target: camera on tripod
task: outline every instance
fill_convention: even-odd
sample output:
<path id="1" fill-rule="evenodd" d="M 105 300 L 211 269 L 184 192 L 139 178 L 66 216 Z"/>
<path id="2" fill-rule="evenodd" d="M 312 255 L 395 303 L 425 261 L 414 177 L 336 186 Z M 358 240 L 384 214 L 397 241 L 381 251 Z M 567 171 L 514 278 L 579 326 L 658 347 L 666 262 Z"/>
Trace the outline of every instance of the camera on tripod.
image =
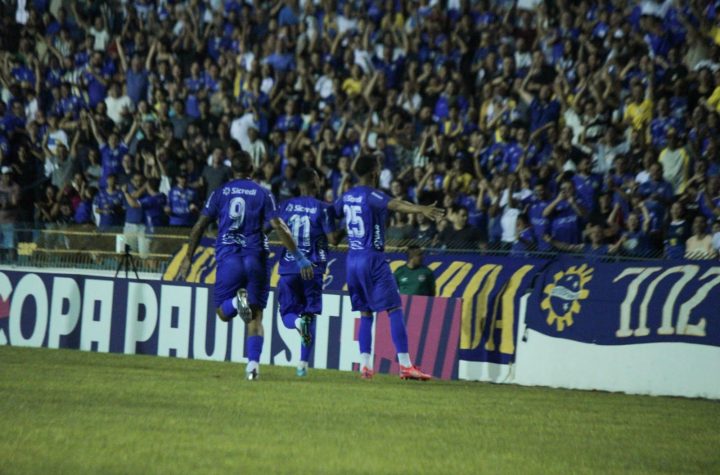
<path id="1" fill-rule="evenodd" d="M 117 278 L 120 271 L 124 268 L 125 273 L 125 277 L 127 280 L 130 269 L 131 269 L 135 275 L 135 278 L 139 280 L 139 278 L 136 265 L 135 258 L 131 253 L 131 246 L 125 242 L 124 247 L 124 253 L 121 253 L 118 258 L 118 264 L 116 269 L 115 278 Z"/>

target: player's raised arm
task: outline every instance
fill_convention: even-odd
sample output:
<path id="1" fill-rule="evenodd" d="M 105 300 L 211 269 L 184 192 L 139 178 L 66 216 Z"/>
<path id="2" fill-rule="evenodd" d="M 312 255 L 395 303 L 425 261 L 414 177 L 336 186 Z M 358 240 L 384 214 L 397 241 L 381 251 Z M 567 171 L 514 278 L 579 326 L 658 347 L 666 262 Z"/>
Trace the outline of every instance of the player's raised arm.
<path id="1" fill-rule="evenodd" d="M 395 211 L 407 214 L 415 213 L 423 215 L 429 219 L 436 221 L 440 220 L 445 214 L 444 210 L 435 206 L 437 202 L 435 202 L 428 206 L 419 205 L 400 199 L 393 199 L 389 201 L 387 206 L 390 211 Z"/>
<path id="2" fill-rule="evenodd" d="M 332 246 L 337 246 L 341 240 L 340 230 L 337 229 L 336 221 L 337 219 L 335 205 L 328 205 L 324 207 L 321 220 L 321 225 L 326 237 L 328 244 Z"/>
<path id="3" fill-rule="evenodd" d="M 287 248 L 290 254 L 294 257 L 296 262 L 300 269 L 302 278 L 306 280 L 312 279 L 313 275 L 313 271 L 312 264 L 298 248 L 289 229 L 284 221 L 278 217 L 275 217 L 269 220 L 272 227 L 276 232 L 283 246 Z"/>

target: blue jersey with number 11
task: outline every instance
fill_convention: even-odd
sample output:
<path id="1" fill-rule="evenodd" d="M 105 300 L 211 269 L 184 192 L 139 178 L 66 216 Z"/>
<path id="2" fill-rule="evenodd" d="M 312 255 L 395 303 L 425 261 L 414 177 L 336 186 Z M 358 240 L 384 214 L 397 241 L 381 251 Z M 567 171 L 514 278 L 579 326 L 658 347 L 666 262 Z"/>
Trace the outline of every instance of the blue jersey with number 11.
<path id="1" fill-rule="evenodd" d="M 385 235 L 385 225 L 388 213 L 387 206 L 391 198 L 383 192 L 368 186 L 358 186 L 349 190 L 336 202 L 335 207 L 338 216 L 344 215 L 347 233 L 348 244 L 350 251 L 384 251 Z"/>
<path id="2" fill-rule="evenodd" d="M 303 196 L 287 200 L 278 206 L 278 215 L 287 225 L 299 249 L 316 267 L 315 272 L 323 273 L 327 262 L 328 246 L 327 235 L 335 230 L 333 209 L 329 205 L 311 197 Z M 299 273 L 300 271 L 293 256 L 285 248 L 279 265 L 279 273 L 283 275 Z"/>
<path id="3" fill-rule="evenodd" d="M 268 241 L 263 229 L 266 224 L 276 213 L 275 201 L 269 191 L 252 181 L 243 179 L 231 181 L 214 191 L 208 199 L 202 213 L 206 216 L 218 220 L 218 232 L 216 244 L 216 260 L 222 259 L 226 254 L 239 253 L 243 255 L 256 254 L 269 251 Z"/>

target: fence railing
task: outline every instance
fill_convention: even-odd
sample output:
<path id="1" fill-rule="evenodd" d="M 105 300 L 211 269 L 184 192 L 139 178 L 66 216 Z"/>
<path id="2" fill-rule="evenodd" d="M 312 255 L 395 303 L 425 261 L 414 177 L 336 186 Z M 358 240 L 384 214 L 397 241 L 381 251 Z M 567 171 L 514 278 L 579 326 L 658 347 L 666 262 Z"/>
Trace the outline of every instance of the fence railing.
<path id="1" fill-rule="evenodd" d="M 4 249 L 0 257 L 0 263 L 30 266 L 89 269 L 115 269 L 126 252 L 133 258 L 139 272 L 164 272 L 171 259 L 188 239 L 189 228 L 157 228 L 153 234 L 131 232 L 122 228 L 99 231 L 95 226 L 79 225 L 53 225 L 42 229 L 36 228 L 18 227 L 12 230 L 12 249 Z M 417 245 L 429 253 L 451 253 L 464 254 L 468 253 L 492 256 L 515 256 L 519 258 L 552 258 L 561 252 L 521 251 L 512 250 L 511 245 L 504 243 L 466 243 L 461 247 L 445 247 L 430 240 L 404 239 L 388 239 L 386 250 L 390 252 L 405 252 L 410 245 Z M 664 258 L 662 250 L 656 248 L 649 252 L 628 254 L 623 248 L 612 254 L 600 255 L 592 252 L 564 253 L 590 259 L 608 262 L 635 261 L 650 261 Z M 342 243 L 333 250 L 344 251 L 348 248 Z M 271 243 L 280 245 L 278 241 L 270 234 Z M 214 238 L 213 231 L 209 230 L 208 237 Z M 0 242 L 9 242 L 7 238 Z"/>

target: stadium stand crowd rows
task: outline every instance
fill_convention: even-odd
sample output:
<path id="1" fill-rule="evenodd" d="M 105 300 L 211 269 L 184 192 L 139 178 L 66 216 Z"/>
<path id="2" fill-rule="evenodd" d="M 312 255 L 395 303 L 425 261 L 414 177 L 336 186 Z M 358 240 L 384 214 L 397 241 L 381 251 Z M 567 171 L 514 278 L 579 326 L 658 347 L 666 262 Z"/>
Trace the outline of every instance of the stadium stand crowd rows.
<path id="1" fill-rule="evenodd" d="M 439 202 L 447 211 L 447 218 L 437 226 L 420 218 L 392 216 L 387 236 L 392 242 L 415 241 L 426 247 L 504 250 L 514 253 L 561 250 L 596 255 L 716 258 L 720 243 L 720 1 L 703 0 L 564 0 L 530 1 L 446 0 L 283 1 L 161 0 L 70 2 L 35 0 L 10 6 L 4 1 L 0 29 L 0 229 L 4 249 L 15 246 L 14 229 L 88 223 L 103 229 L 193 225 L 206 196 L 230 177 L 228 158 L 241 148 L 251 154 L 259 181 L 281 201 L 297 193 L 295 175 L 301 167 L 315 167 L 322 176 L 325 200 L 331 201 L 354 183 L 351 161 L 361 153 L 375 153 L 383 166 L 380 186 L 394 196 L 422 203 Z"/>

